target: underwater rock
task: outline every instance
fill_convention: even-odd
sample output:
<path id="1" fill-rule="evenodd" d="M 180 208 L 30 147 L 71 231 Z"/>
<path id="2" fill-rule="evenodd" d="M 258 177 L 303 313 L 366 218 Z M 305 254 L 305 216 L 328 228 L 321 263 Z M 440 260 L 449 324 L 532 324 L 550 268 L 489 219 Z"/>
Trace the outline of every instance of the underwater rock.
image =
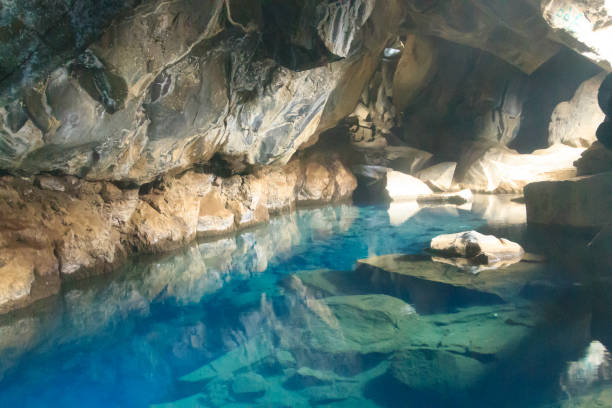
<path id="1" fill-rule="evenodd" d="M 578 227 L 601 227 L 606 225 L 611 221 L 610 204 L 612 200 L 612 173 L 608 172 L 582 177 L 578 177 L 560 181 L 546 181 L 529 184 L 525 188 L 525 196 L 527 211 L 527 219 L 529 223 L 545 225 L 556 225 Z"/>
<path id="2" fill-rule="evenodd" d="M 520 260 L 524 252 L 523 248 L 518 244 L 503 238 L 498 238 L 491 235 L 484 235 L 474 231 L 470 231 L 453 234 L 441 235 L 432 239 L 430 246 L 431 250 L 446 257 L 452 258 L 454 257 L 465 258 L 478 265 L 491 265 L 499 262 L 511 260 Z"/>
<path id="3" fill-rule="evenodd" d="M 393 254 L 368 258 L 358 261 L 358 265 L 376 270 L 381 270 L 388 273 L 412 277 L 431 282 L 435 282 L 453 286 L 466 288 L 480 292 L 493 294 L 502 299 L 509 300 L 520 296 L 522 290 L 531 282 L 535 280 L 546 280 L 549 273 L 545 266 L 540 263 L 528 262 L 520 262 L 508 265 L 504 268 L 496 270 L 492 268 L 468 264 L 464 266 L 452 260 L 446 260 L 446 262 L 436 262 L 428 257 Z M 465 273 L 464 271 L 479 273 Z"/>
<path id="4" fill-rule="evenodd" d="M 266 381 L 261 375 L 254 373 L 247 373 L 236 376 L 231 383 L 231 389 L 234 395 L 242 399 L 254 399 L 263 395 L 266 391 L 268 387 Z"/>
<path id="5" fill-rule="evenodd" d="M 446 398 L 456 397 L 458 393 L 464 392 L 477 383 L 480 378 L 486 374 L 488 367 L 475 359 L 446 351 L 427 349 L 416 349 L 401 351 L 393 354 L 391 372 L 394 378 L 413 389 L 424 392 L 436 393 Z"/>

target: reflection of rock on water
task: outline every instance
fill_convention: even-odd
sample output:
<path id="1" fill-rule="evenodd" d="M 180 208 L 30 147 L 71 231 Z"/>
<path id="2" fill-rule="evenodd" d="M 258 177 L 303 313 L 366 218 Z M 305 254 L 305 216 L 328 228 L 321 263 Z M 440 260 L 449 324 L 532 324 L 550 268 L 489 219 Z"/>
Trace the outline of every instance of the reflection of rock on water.
<path id="1" fill-rule="evenodd" d="M 560 380 L 560 384 L 563 390 L 570 396 L 579 395 L 587 391 L 592 387 L 612 380 L 612 357 L 610 353 L 601 342 L 596 340 L 591 342 L 587 348 L 583 357 L 576 361 L 569 362 L 566 371 L 562 376 Z"/>

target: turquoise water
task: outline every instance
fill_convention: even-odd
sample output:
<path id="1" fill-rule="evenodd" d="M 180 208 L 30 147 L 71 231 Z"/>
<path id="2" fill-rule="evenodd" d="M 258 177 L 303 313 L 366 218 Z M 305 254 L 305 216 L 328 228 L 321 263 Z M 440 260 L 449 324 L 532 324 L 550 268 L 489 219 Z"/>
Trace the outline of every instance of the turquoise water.
<path id="1" fill-rule="evenodd" d="M 612 301 L 607 299 L 611 282 L 606 276 L 587 279 L 555 263 L 522 262 L 505 271 L 484 271 L 476 276 L 434 262 L 423 252 L 433 236 L 471 229 L 501 232 L 529 247 L 539 240 L 527 233 L 521 218 L 524 207 L 507 204 L 500 207 L 477 205 L 470 210 L 450 207 L 421 209 L 341 206 L 306 210 L 276 218 L 268 225 L 215 241 L 198 243 L 168 256 L 136 258 L 115 274 L 68 285 L 61 295 L 0 319 L 0 407 L 144 407 L 148 406 L 215 407 L 503 407 L 612 406 L 610 357 L 606 348 L 611 338 Z"/>

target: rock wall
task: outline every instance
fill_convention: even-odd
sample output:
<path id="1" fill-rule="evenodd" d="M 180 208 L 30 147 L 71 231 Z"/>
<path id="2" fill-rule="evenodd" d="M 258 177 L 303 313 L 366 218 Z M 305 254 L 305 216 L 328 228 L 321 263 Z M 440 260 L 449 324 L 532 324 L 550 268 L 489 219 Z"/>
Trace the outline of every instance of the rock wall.
<path id="1" fill-rule="evenodd" d="M 324 204 L 349 199 L 356 186 L 356 179 L 337 158 L 315 153 L 295 159 L 283 167 L 261 169 L 249 175 L 221 177 L 203 171 L 189 171 L 174 177 L 164 178 L 137 188 L 121 188 L 110 182 L 88 182 L 69 175 L 60 177 L 44 175 L 26 179 L 6 175 L 0 179 L 0 312 L 23 305 L 57 292 L 62 280 L 104 272 L 117 266 L 130 252 L 163 252 L 182 246 L 198 237 L 211 237 L 268 221 L 270 216 L 302 204 Z"/>

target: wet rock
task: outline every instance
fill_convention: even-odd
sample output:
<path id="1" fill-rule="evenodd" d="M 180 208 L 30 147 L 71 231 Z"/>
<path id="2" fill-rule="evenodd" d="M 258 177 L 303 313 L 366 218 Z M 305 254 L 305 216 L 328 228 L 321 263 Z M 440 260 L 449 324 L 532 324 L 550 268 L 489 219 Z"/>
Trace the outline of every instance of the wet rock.
<path id="1" fill-rule="evenodd" d="M 375 257 L 357 261 L 359 265 L 376 270 L 382 270 L 388 273 L 412 277 L 432 282 L 436 282 L 457 287 L 462 287 L 480 292 L 493 294 L 503 299 L 510 299 L 518 297 L 525 286 L 534 280 L 547 278 L 548 271 L 543 264 L 528 262 L 519 262 L 502 269 L 493 270 L 472 265 L 466 268 L 465 271 L 470 272 L 476 271 L 480 273 L 465 273 L 461 266 L 452 263 L 436 262 L 428 257 L 411 256 L 395 254 Z"/>
<path id="2" fill-rule="evenodd" d="M 607 225 L 611 220 L 609 203 L 612 198 L 612 173 L 608 172 L 560 181 L 540 182 L 530 184 L 525 187 L 525 195 L 527 211 L 527 219 L 529 223 L 545 225 L 561 225 L 577 227 L 601 227 Z"/>
<path id="3" fill-rule="evenodd" d="M 254 399 L 262 396 L 268 388 L 265 379 L 260 375 L 253 373 L 239 375 L 233 379 L 231 386 L 232 393 L 237 397 L 241 399 Z"/>
<path id="4" fill-rule="evenodd" d="M 603 120 L 605 116 L 598 106 L 597 97 L 598 90 L 607 73 L 603 72 L 582 83 L 570 101 L 560 103 L 553 112 L 549 126 L 549 136 L 548 141 L 550 146 L 556 143 L 562 143 L 576 147 L 589 147 L 596 139 L 596 132 L 599 125 Z"/>
<path id="5" fill-rule="evenodd" d="M 0 280 L 3 286 L 0 291 L 0 308 L 20 306 L 58 291 L 60 279 L 106 272 L 115 267 L 132 251 L 163 252 L 183 246 L 199 236 L 212 236 L 268 221 L 271 215 L 294 207 L 306 197 L 312 203 L 334 202 L 349 199 L 356 184 L 355 178 L 338 159 L 311 155 L 295 160 L 286 166 L 259 170 L 249 175 L 215 179 L 213 175 L 189 171 L 175 177 L 167 177 L 136 189 L 128 187 L 122 189 L 111 183 L 80 181 L 71 177 L 40 176 L 37 182 L 11 177 L 0 179 L 0 258 Z M 314 168 L 323 173 L 325 182 L 321 183 L 306 170 Z M 262 257 L 253 269 L 264 270 L 267 264 L 267 258 Z"/>
<path id="6" fill-rule="evenodd" d="M 432 251 L 447 257 L 453 257 L 466 258 L 470 260 L 475 264 L 489 265 L 508 260 L 520 260 L 524 252 L 523 248 L 518 244 L 503 238 L 498 238 L 491 235 L 484 235 L 474 231 L 469 231 L 453 234 L 441 235 L 432 239 L 430 246 Z"/>
<path id="7" fill-rule="evenodd" d="M 426 349 L 401 351 L 394 354 L 391 371 L 394 378 L 413 389 L 425 392 L 436 393 L 446 398 L 455 397 L 457 393 L 465 392 L 479 380 L 487 371 L 487 366 L 475 359 L 445 351 Z"/>

